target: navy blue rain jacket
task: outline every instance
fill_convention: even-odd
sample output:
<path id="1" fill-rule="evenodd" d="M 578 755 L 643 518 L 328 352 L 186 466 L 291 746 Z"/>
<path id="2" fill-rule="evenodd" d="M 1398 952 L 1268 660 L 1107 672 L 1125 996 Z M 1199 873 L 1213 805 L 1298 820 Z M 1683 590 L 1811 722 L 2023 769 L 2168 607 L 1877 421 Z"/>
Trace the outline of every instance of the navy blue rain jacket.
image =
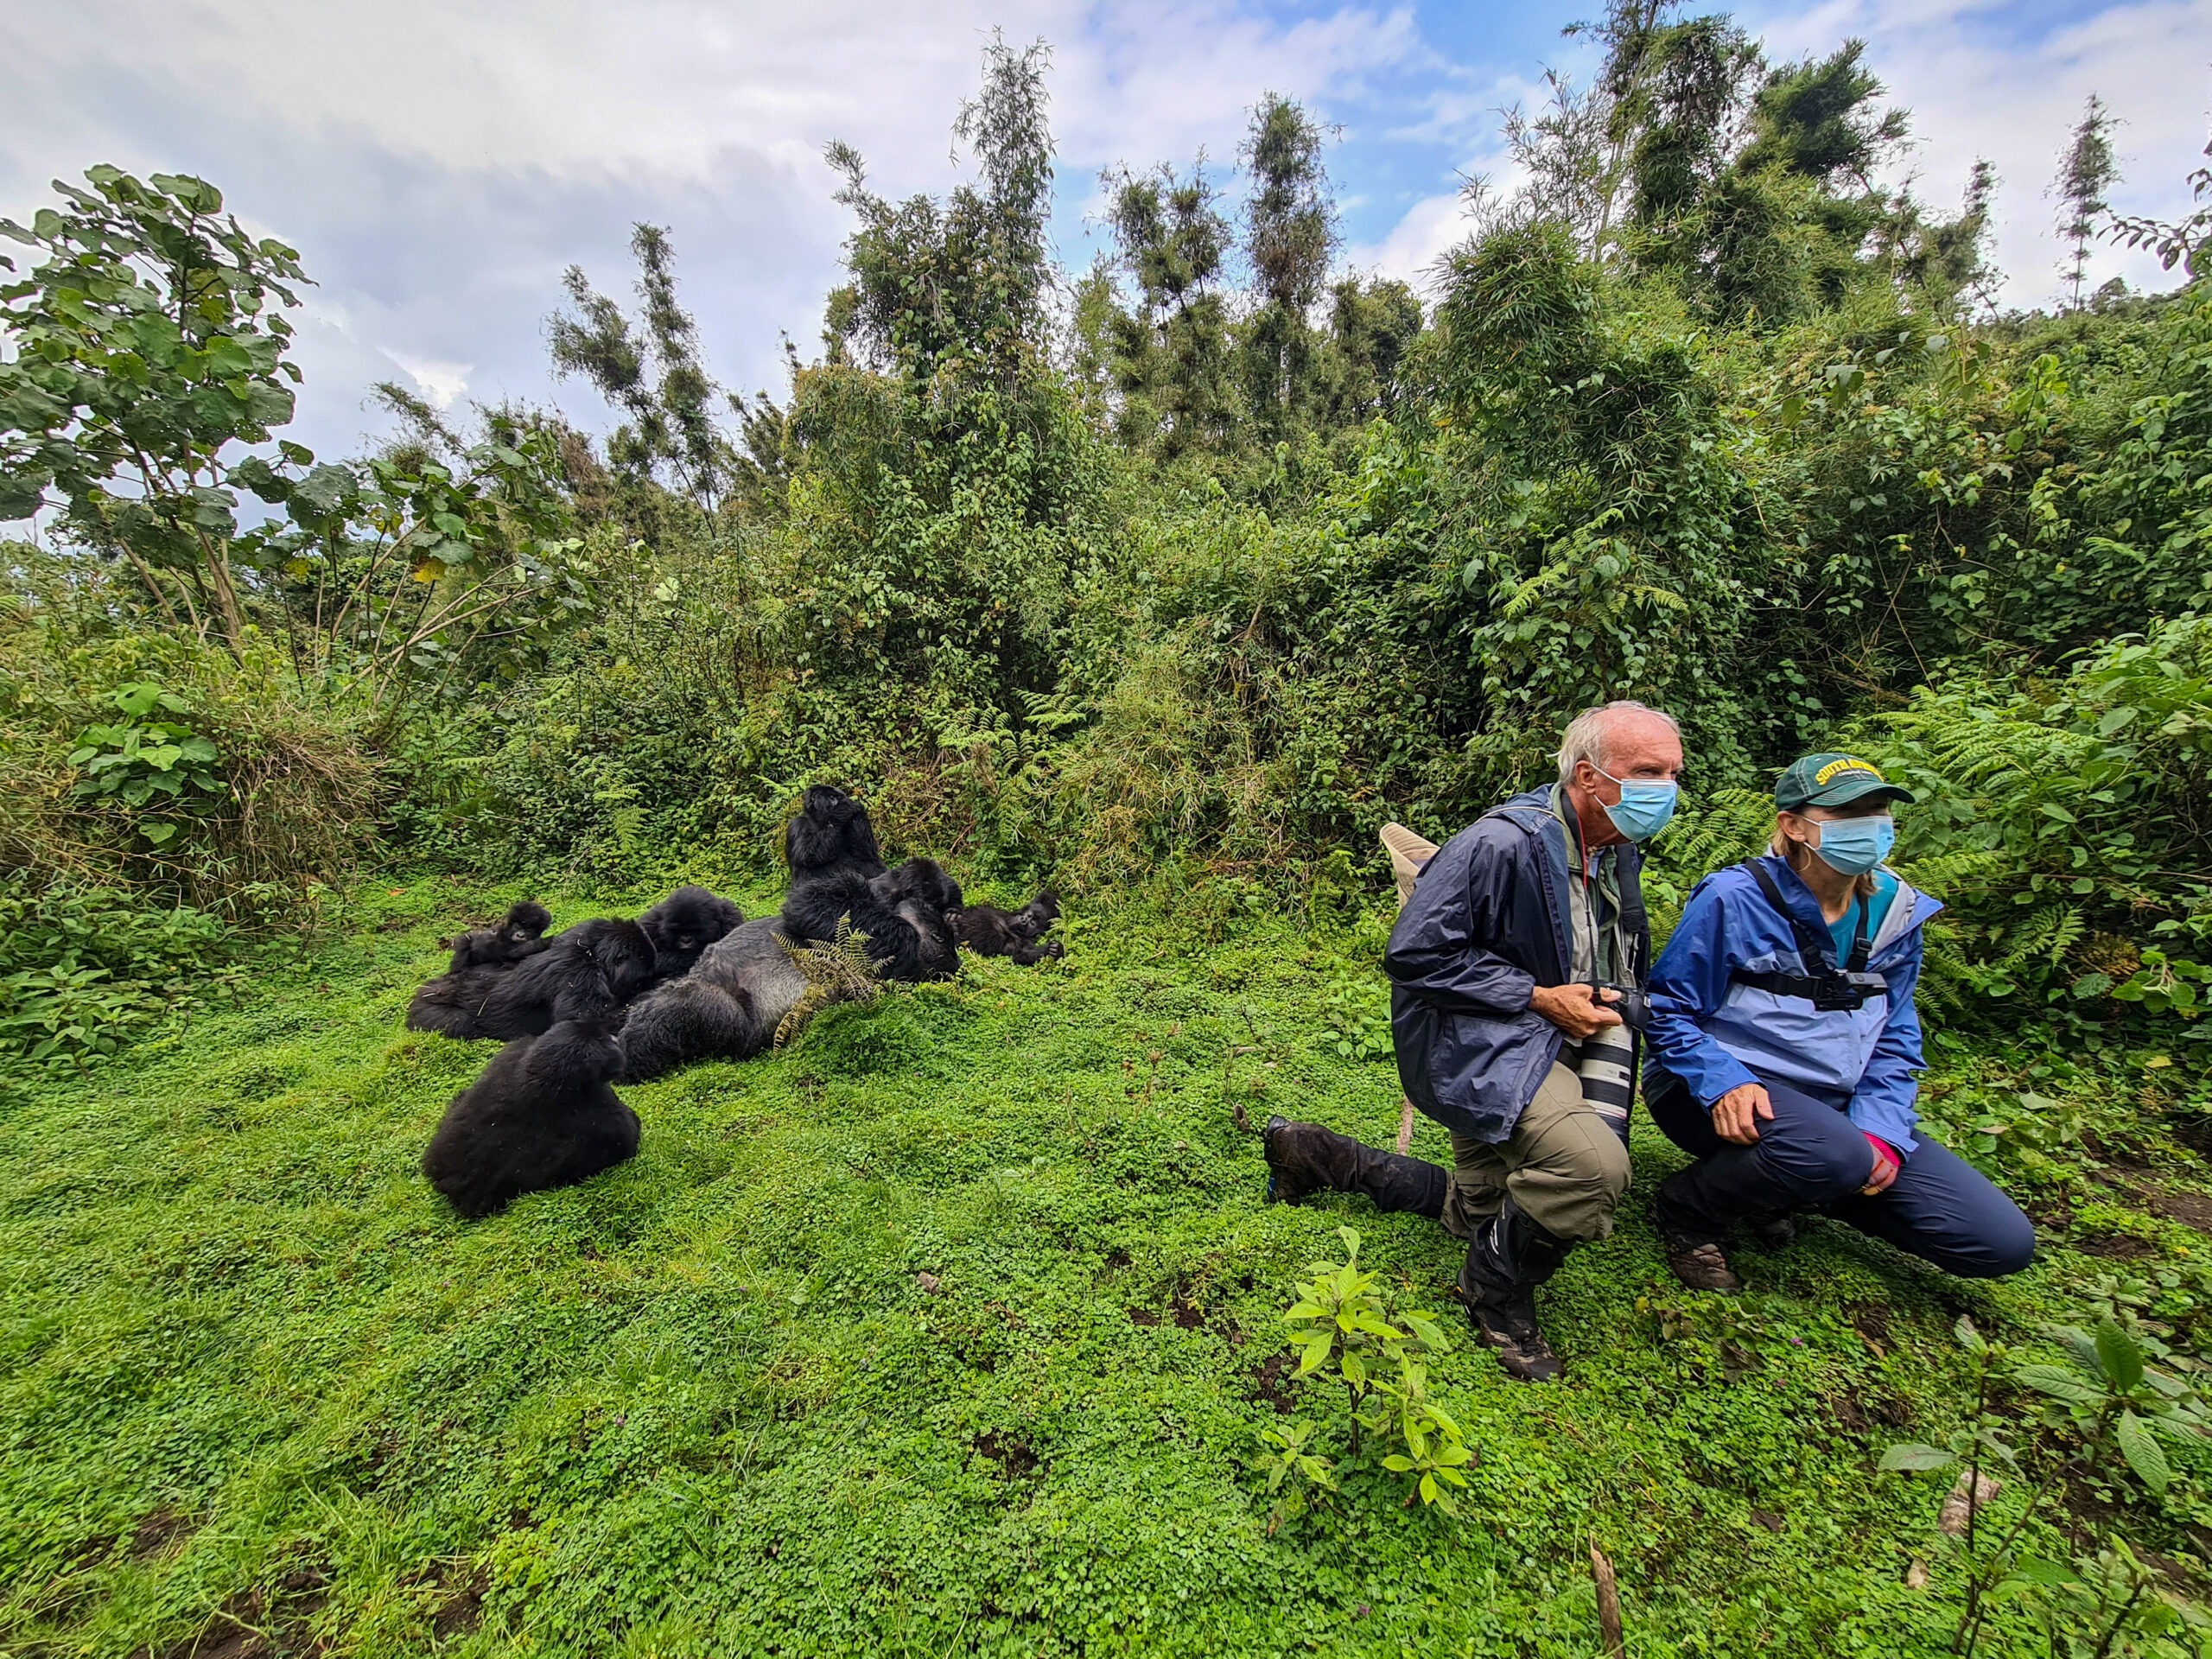
<path id="1" fill-rule="evenodd" d="M 1562 1032 L 1528 1007 L 1533 988 L 1566 983 L 1573 963 L 1567 833 L 1553 809 L 1553 790 L 1543 788 L 1507 800 L 1443 845 L 1424 868 L 1392 934 L 1383 964 L 1392 982 L 1392 1025 L 1402 1085 L 1416 1108 L 1449 1129 L 1491 1145 L 1506 1141 L 1561 1052 Z M 1633 843 L 1618 848 L 1618 878 L 1624 897 L 1640 891 L 1640 855 Z M 1649 933 L 1639 932 L 1631 947 L 1637 965 L 1649 962 Z"/>

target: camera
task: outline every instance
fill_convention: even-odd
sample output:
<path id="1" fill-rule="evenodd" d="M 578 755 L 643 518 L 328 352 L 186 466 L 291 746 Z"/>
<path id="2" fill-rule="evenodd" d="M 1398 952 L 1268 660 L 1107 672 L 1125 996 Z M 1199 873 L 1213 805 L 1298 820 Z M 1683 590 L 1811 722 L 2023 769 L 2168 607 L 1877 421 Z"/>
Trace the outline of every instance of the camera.
<path id="1" fill-rule="evenodd" d="M 1649 998 L 1645 992 L 1633 988 L 1611 984 L 1601 984 L 1594 988 L 1599 991 L 1612 993 L 1617 1000 L 1608 1001 L 1603 995 L 1595 999 L 1599 1006 L 1607 1007 L 1619 1016 L 1624 1025 L 1635 1031 L 1642 1032 L 1647 1029 L 1649 1018 Z"/>
<path id="2" fill-rule="evenodd" d="M 1872 997 L 1886 995 L 1888 988 L 1883 976 L 1866 972 L 1840 971 L 1817 978 L 1812 1001 L 1816 1010 L 1826 1012 L 1860 1010 Z"/>

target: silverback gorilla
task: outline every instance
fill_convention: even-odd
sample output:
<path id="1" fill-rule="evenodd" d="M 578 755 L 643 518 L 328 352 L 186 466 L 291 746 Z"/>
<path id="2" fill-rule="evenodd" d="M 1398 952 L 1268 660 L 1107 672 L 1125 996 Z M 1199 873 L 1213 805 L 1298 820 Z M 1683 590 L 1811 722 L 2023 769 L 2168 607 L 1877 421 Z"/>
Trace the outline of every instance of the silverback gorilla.
<path id="1" fill-rule="evenodd" d="M 454 940 L 448 974 L 460 974 L 471 968 L 507 966 L 548 949 L 548 944 L 541 937 L 550 920 L 549 911 L 534 900 L 524 900 L 511 907 L 502 924 L 467 931 Z"/>
<path id="2" fill-rule="evenodd" d="M 611 1037 L 611 1020 L 562 1021 L 543 1033 L 512 1041 L 495 1056 L 479 1079 L 451 1102 L 422 1160 L 423 1173 L 462 1217 L 474 1220 L 497 1212 L 524 1193 L 576 1184 L 634 1155 L 640 1141 L 639 1121 L 609 1085 L 620 1069 L 622 1053 Z"/>
<path id="3" fill-rule="evenodd" d="M 643 927 L 629 920 L 602 918 L 582 923 L 554 937 L 544 950 L 512 967 L 477 967 L 434 979 L 422 987 L 410 1003 L 406 1023 L 410 1029 L 437 1032 L 460 1039 L 486 1037 L 505 1040 L 542 1033 L 560 1021 L 588 1019 L 613 1020 L 626 1005 L 651 982 L 656 967 L 656 950 Z"/>
<path id="4" fill-rule="evenodd" d="M 868 937 L 867 951 L 885 978 L 913 981 L 949 976 L 957 968 L 957 944 L 944 912 L 958 901 L 959 888 L 934 861 L 918 857 L 887 871 L 865 810 L 842 790 L 817 785 L 806 791 L 801 812 L 786 825 L 785 852 L 793 874 L 781 913 L 745 924 L 708 949 L 689 976 L 652 991 L 634 1006 L 622 1032 L 626 1080 L 642 1081 L 706 1058 L 742 1058 L 763 1051 L 804 990 L 805 981 L 778 942 L 778 935 L 795 942 L 830 939 L 842 917 Z"/>

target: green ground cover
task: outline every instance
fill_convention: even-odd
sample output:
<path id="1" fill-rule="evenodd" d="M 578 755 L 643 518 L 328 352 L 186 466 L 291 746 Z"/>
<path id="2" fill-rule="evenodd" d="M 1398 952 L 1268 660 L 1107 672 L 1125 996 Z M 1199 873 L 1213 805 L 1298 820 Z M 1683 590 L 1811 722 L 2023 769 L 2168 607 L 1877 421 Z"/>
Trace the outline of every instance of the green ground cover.
<path id="1" fill-rule="evenodd" d="M 1940 1653 L 1957 1622 L 1957 1568 L 1935 1533 L 1943 1484 L 1875 1471 L 1892 1440 L 1941 1438 L 1969 1400 L 1957 1318 L 2028 1344 L 2113 1268 L 2057 1236 L 2030 1274 L 1996 1287 L 1961 1284 L 1829 1225 L 1782 1254 L 1742 1257 L 1752 1291 L 1732 1303 L 1679 1290 L 1662 1268 L 1642 1198 L 1679 1158 L 1639 1124 L 1636 1187 L 1616 1236 L 1575 1255 L 1546 1301 L 1572 1380 L 1551 1389 L 1514 1386 L 1462 1338 L 1432 1379 L 1479 1453 L 1459 1520 L 1402 1506 L 1396 1478 L 1350 1472 L 1335 1503 L 1270 1532 L 1257 1431 L 1292 1408 L 1343 1455 L 1340 1404 L 1284 1375 L 1281 1320 L 1296 1279 L 1357 1225 L 1368 1263 L 1440 1297 L 1459 1250 L 1433 1224 L 1352 1204 L 1268 1207 L 1255 1124 L 1277 1109 L 1380 1141 L 1395 1122 L 1395 1075 L 1378 1051 L 1380 912 L 1300 929 L 1203 889 L 1178 918 L 1137 906 L 1071 918 L 1068 961 L 1035 969 L 970 961 L 959 980 L 825 1014 L 791 1052 L 626 1090 L 645 1129 L 632 1165 L 473 1226 L 453 1219 L 414 1167 L 438 1114 L 493 1050 L 404 1032 L 400 1012 L 457 923 L 514 895 L 415 880 L 373 887 L 346 935 L 259 973 L 245 998 L 79 1079 L 16 1078 L 0 1099 L 0 1648 L 20 1654 L 480 1653 L 1368 1653 L 1586 1655 L 1599 1650 L 1589 1544 L 1618 1564 L 1633 1653 Z M 2134 1274 L 2192 1261 L 2186 1198 L 2204 1166 L 2126 1105 L 2138 1185 L 2074 1192 L 2076 1243 L 2101 1227 Z M 2056 1503 L 2029 1531 L 2063 1554 L 2072 1512 Z M 1936 1085 L 1963 1100 L 1994 1082 L 1955 1061 Z M 595 912 L 582 897 L 548 895 L 561 925 Z M 2042 1652 L 2021 1618 L 1995 1645 Z"/>

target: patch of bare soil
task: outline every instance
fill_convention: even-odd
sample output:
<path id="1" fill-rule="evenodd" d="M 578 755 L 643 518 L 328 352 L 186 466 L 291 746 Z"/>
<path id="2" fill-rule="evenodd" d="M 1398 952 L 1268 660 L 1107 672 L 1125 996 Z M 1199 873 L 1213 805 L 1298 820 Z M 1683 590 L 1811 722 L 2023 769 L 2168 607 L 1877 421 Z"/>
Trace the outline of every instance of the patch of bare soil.
<path id="1" fill-rule="evenodd" d="M 1017 1438 L 995 1431 L 988 1431 L 976 1437 L 970 1444 L 978 1454 L 998 1465 L 1000 1472 L 1010 1478 L 1020 1478 L 1033 1471 L 1041 1461 L 1032 1448 Z"/>

